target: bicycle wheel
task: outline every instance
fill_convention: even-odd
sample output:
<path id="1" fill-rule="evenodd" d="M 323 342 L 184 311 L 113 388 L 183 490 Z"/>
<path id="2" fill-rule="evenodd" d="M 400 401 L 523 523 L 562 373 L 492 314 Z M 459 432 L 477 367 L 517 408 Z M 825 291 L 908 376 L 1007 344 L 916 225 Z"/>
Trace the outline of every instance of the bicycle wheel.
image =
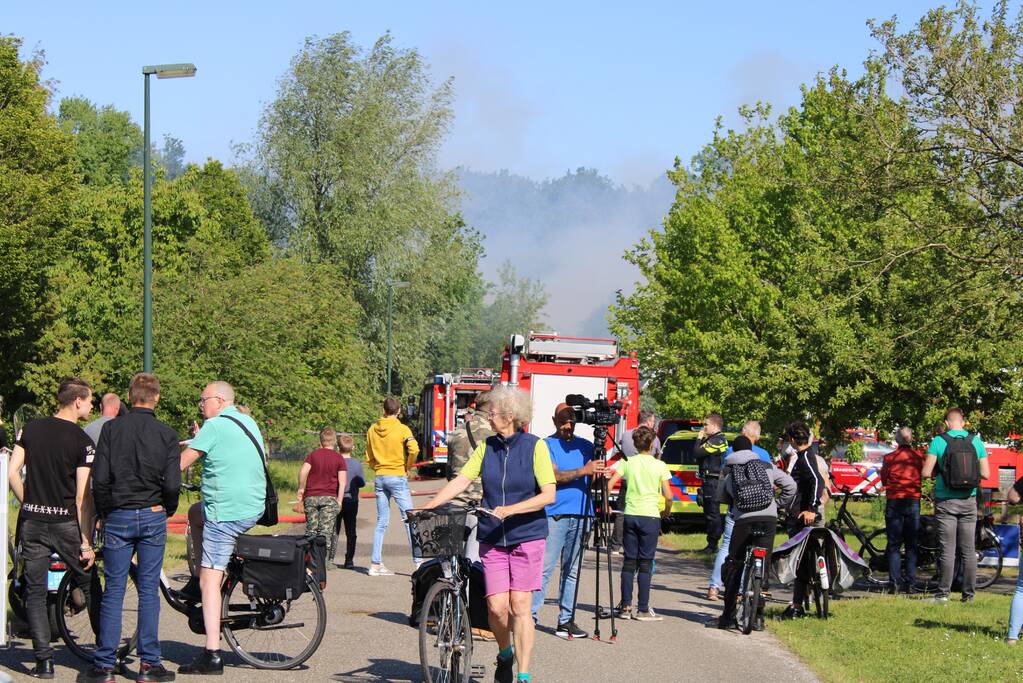
<path id="1" fill-rule="evenodd" d="M 104 591 L 105 581 L 102 565 L 102 557 L 98 556 L 85 581 L 80 581 L 73 571 L 66 572 L 57 590 L 55 613 L 60 636 L 73 654 L 84 661 L 91 663 L 96 649 L 100 618 L 100 605 Z M 135 570 L 133 564 L 126 582 L 122 614 L 122 638 L 117 657 L 121 659 L 136 647 L 138 634 L 138 593 L 135 581 Z"/>
<path id="2" fill-rule="evenodd" d="M 306 591 L 293 600 L 280 599 L 250 598 L 244 594 L 241 583 L 234 577 L 229 578 L 222 592 L 222 634 L 229 647 L 245 662 L 256 668 L 281 670 L 293 668 L 304 662 L 315 652 L 323 638 L 326 626 L 326 606 L 317 582 L 310 576 L 306 576 Z"/>
<path id="3" fill-rule="evenodd" d="M 748 603 L 746 598 L 748 593 L 750 578 L 750 568 L 747 563 L 743 568 L 740 583 L 740 589 L 737 595 L 736 603 L 735 622 L 741 630 L 747 618 L 747 609 Z"/>
<path id="4" fill-rule="evenodd" d="M 438 581 L 431 586 L 424 599 L 419 620 L 419 647 L 423 678 L 426 683 L 469 683 L 471 672 L 471 655 L 472 641 L 468 611 L 453 585 L 445 581 Z"/>
<path id="5" fill-rule="evenodd" d="M 194 576 L 198 576 L 198 567 L 195 566 L 193 555 L 193 541 L 190 526 L 186 526 L 185 535 L 185 547 L 186 559 L 189 575 L 190 577 Z"/>
<path id="6" fill-rule="evenodd" d="M 1003 549 L 997 536 L 992 532 L 988 532 L 991 536 L 983 535 L 977 545 L 976 552 L 977 556 L 976 589 L 985 589 L 994 584 L 1000 576 L 1003 568 Z M 986 553 L 994 551 L 995 556 L 991 557 Z"/>
<path id="7" fill-rule="evenodd" d="M 819 577 L 815 575 L 811 579 L 810 586 L 817 617 L 821 619 L 827 619 L 829 615 L 829 592 L 823 589 Z"/>
<path id="8" fill-rule="evenodd" d="M 761 579 L 747 568 L 746 575 L 743 580 L 742 594 L 744 607 L 742 618 L 739 622 L 739 626 L 743 634 L 749 635 L 753 629 L 756 618 L 757 608 L 759 601 L 761 589 Z"/>
<path id="9" fill-rule="evenodd" d="M 887 587 L 891 581 L 887 556 L 887 540 L 886 531 L 882 528 L 871 533 L 859 549 L 859 554 L 867 563 L 870 569 L 867 579 L 872 584 L 879 587 Z M 906 565 L 903 552 L 902 566 Z M 896 583 L 901 583 L 900 577 L 896 577 Z"/>

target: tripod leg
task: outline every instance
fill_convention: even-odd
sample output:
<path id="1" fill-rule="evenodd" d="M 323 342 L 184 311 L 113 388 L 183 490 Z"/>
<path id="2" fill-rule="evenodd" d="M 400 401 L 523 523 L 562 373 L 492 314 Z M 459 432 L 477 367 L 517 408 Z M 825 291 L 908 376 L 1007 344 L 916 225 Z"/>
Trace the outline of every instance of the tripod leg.
<path id="1" fill-rule="evenodd" d="M 591 530 L 588 524 L 588 518 L 584 516 L 582 519 L 582 526 L 580 530 L 579 546 L 576 570 L 576 581 L 572 606 L 572 610 L 570 622 L 575 623 L 577 604 L 579 593 L 579 587 L 581 583 L 581 573 L 583 557 L 586 547 L 586 540 L 588 535 Z M 591 497 L 589 489 L 586 490 L 585 504 L 583 510 L 588 511 L 590 508 Z M 568 639 L 573 639 L 570 634 Z"/>
<path id="2" fill-rule="evenodd" d="M 601 541 L 599 537 L 600 527 L 598 524 L 595 528 L 594 546 L 595 544 L 595 603 L 594 607 L 595 623 L 594 633 L 592 639 L 600 641 L 600 590 L 599 586 L 600 582 L 600 547 Z"/>
<path id="3" fill-rule="evenodd" d="M 612 607 L 610 616 L 611 632 L 611 642 L 616 642 L 617 636 L 617 629 L 615 620 L 614 605 L 613 572 L 611 557 L 611 533 L 613 529 L 613 516 L 605 504 L 604 513 L 605 549 L 606 555 L 609 598 L 609 603 Z M 603 496 L 605 502 L 609 501 L 608 479 L 602 478 Z"/>

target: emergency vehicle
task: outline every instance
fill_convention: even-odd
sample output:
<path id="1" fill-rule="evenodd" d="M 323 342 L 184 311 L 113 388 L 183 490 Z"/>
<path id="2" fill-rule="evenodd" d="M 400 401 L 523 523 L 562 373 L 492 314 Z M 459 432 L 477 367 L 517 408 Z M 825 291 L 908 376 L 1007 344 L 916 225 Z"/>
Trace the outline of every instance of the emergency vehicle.
<path id="1" fill-rule="evenodd" d="M 467 412 L 474 403 L 478 394 L 491 388 L 496 378 L 494 370 L 487 368 L 470 368 L 454 373 L 436 374 L 427 381 L 420 396 L 417 419 L 418 439 L 421 446 L 419 473 L 423 476 L 445 476 L 448 461 L 447 434 L 464 423 Z"/>
<path id="2" fill-rule="evenodd" d="M 1023 455 L 1020 451 L 1020 435 L 1011 432 L 1006 443 L 984 443 L 988 455 L 989 471 L 989 477 L 981 482 L 981 486 L 990 492 L 999 491 L 1002 500 L 1017 479 L 1023 475 Z"/>
<path id="3" fill-rule="evenodd" d="M 621 401 L 623 406 L 618 424 L 610 427 L 606 448 L 609 463 L 619 458 L 615 444 L 624 431 L 637 427 L 640 395 L 638 362 L 634 354 L 623 357 L 615 339 L 560 336 L 556 333 L 542 333 L 530 332 L 528 336 L 513 335 L 504 355 L 500 376 L 501 383 L 520 387 L 531 395 L 533 404 L 533 418 L 527 428 L 529 432 L 542 437 L 550 436 L 554 431 L 552 418 L 557 404 L 565 402 L 567 394 L 581 394 L 592 400 L 602 396 L 610 402 Z M 593 440 L 593 426 L 580 423 L 575 428 L 576 436 Z"/>
<path id="4" fill-rule="evenodd" d="M 658 437 L 661 442 L 662 453 L 661 458 L 667 465 L 673 477 L 669 483 L 673 494 L 672 514 L 675 522 L 680 516 L 703 515 L 700 494 L 703 481 L 699 476 L 699 467 L 695 454 L 695 447 L 699 432 L 703 425 L 703 421 L 694 419 L 666 418 L 661 420 L 658 429 Z M 738 429 L 726 426 L 722 431 L 729 445 L 738 435 Z"/>

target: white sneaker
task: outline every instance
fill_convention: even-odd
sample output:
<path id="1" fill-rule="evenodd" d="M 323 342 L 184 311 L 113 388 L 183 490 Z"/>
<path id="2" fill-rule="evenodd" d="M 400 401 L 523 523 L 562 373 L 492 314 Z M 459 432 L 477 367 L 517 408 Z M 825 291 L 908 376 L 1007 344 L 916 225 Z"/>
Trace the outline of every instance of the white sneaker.
<path id="1" fill-rule="evenodd" d="M 370 566 L 370 567 L 368 572 L 369 576 L 391 576 L 395 574 L 388 569 L 382 564 L 374 564 Z"/>
<path id="2" fill-rule="evenodd" d="M 638 621 L 661 621 L 662 617 L 655 612 L 652 607 L 645 611 L 636 611 L 631 618 Z"/>

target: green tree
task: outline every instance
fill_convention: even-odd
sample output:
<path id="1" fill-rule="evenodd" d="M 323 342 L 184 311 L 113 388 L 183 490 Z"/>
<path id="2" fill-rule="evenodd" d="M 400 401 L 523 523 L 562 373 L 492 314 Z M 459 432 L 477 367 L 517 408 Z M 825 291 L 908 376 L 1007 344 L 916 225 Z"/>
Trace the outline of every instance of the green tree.
<path id="1" fill-rule="evenodd" d="M 904 423 L 929 430 L 948 403 L 961 403 L 993 429 L 1003 428 L 1018 402 L 1022 348 L 1014 329 L 1020 313 L 1018 286 L 1004 271 L 983 266 L 991 247 L 960 226 L 959 218 L 977 212 L 977 201 L 959 184 L 949 183 L 936 155 L 922 153 L 919 118 L 909 100 L 887 97 L 885 71 L 874 66 L 854 82 L 836 69 L 804 88 L 802 103 L 772 122 L 765 108 L 746 109 L 746 131 L 720 131 L 687 169 L 678 164 L 671 176 L 679 191 L 664 225 L 628 255 L 647 279 L 634 295 L 619 298 L 613 325 L 641 354 L 656 399 L 666 411 L 692 415 L 717 407 L 737 419 L 747 416 L 763 418 L 772 429 L 797 416 L 817 419 L 828 435 L 865 420 L 883 427 Z"/>
<path id="2" fill-rule="evenodd" d="M 248 404 L 273 438 L 300 439 L 304 429 L 330 424 L 352 429 L 363 428 L 376 410 L 366 345 L 354 332 L 359 311 L 349 289 L 337 283 L 329 266 L 308 264 L 294 259 L 270 259 L 266 236 L 245 201 L 245 192 L 234 173 L 212 160 L 201 168 L 192 165 L 175 181 L 158 180 L 153 191 L 154 295 L 154 370 L 163 382 L 161 413 L 182 431 L 196 415 L 195 400 L 204 383 L 220 377 L 236 385 L 240 401 Z M 141 273 L 142 177 L 136 168 L 128 185 L 110 184 L 82 192 L 77 219 L 63 235 L 68 251 L 50 270 L 49 306 L 55 313 L 40 342 L 40 360 L 28 366 L 24 383 L 43 405 L 51 404 L 52 388 L 62 375 L 79 374 L 101 389 L 123 393 L 130 378 L 141 367 Z"/>
<path id="3" fill-rule="evenodd" d="M 143 145 L 143 133 L 127 112 L 117 110 L 111 105 L 98 107 L 87 99 L 79 97 L 61 99 L 57 119 L 62 129 L 75 137 L 75 154 L 82 178 L 87 185 L 99 185 L 128 181 L 130 169 L 140 165 Z"/>
<path id="4" fill-rule="evenodd" d="M 185 150 L 183 142 L 179 139 L 169 135 L 165 134 L 162 147 L 155 151 L 155 163 L 163 168 L 167 179 L 172 180 L 178 177 L 184 173 L 186 167 L 185 160 Z"/>
<path id="5" fill-rule="evenodd" d="M 0 150 L 0 253 L 0 268 L 4 275 L 0 284 L 0 351 L 5 359 L 0 372 L 0 393 L 12 406 L 28 400 L 29 396 L 19 384 L 25 365 L 36 358 L 36 343 L 46 324 L 48 310 L 44 304 L 47 289 L 46 270 L 61 250 L 50 238 L 54 230 L 66 224 L 75 202 L 77 184 L 73 140 L 46 110 L 51 94 L 39 79 L 44 57 L 39 52 L 23 62 L 19 57 L 20 39 L 0 36 Z"/>
<path id="6" fill-rule="evenodd" d="M 503 262 L 499 268 L 497 283 L 479 281 L 466 303 L 447 323 L 444 334 L 431 340 L 430 356 L 432 372 L 448 372 L 467 367 L 500 368 L 504 348 L 511 334 L 543 328 L 542 312 L 548 298 L 542 282 L 525 277 L 520 278 L 510 262 Z"/>
<path id="7" fill-rule="evenodd" d="M 339 281 L 352 287 L 362 312 L 358 331 L 370 344 L 382 372 L 384 363 L 388 281 L 410 282 L 395 299 L 395 366 L 399 379 L 420 380 L 429 367 L 428 344 L 478 290 L 477 262 L 480 254 L 479 238 L 452 210 L 455 191 L 452 177 L 435 169 L 435 155 L 451 119 L 451 83 L 447 80 L 435 88 L 417 51 L 395 48 L 389 35 L 382 36 L 368 52 L 357 47 L 346 32 L 319 39 L 308 39 L 279 83 L 277 97 L 264 111 L 256 145 L 248 151 L 250 171 L 247 177 L 254 203 L 272 238 L 284 251 L 312 262 L 333 264 Z"/>

